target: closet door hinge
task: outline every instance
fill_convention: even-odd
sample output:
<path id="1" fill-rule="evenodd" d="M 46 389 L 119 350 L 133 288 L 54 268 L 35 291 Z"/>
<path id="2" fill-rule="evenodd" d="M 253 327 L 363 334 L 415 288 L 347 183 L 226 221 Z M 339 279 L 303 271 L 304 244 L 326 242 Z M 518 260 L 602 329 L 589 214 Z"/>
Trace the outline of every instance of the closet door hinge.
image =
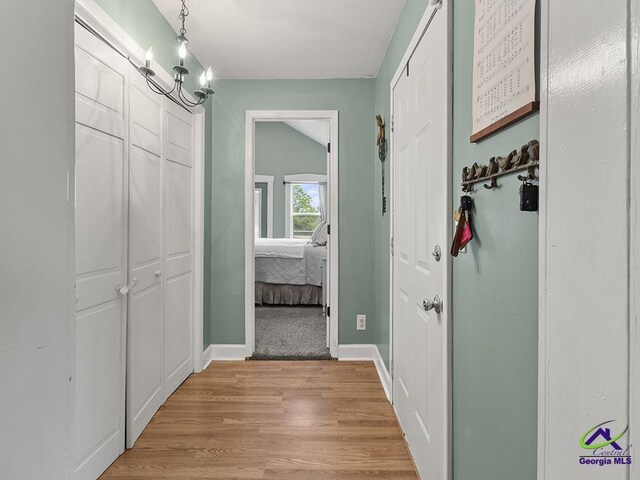
<path id="1" fill-rule="evenodd" d="M 331 226 L 329 223 L 327 226 L 327 235 L 331 235 Z"/>
<path id="2" fill-rule="evenodd" d="M 329 317 L 330 317 L 330 306 L 327 306 L 326 309 L 326 316 Z"/>
<path id="3" fill-rule="evenodd" d="M 327 146 L 327 152 L 330 153 L 331 153 L 331 143 L 328 143 Z"/>
<path id="4" fill-rule="evenodd" d="M 391 246 L 391 254 L 393 257 L 394 253 L 394 237 L 391 237 L 390 248 Z"/>
<path id="5" fill-rule="evenodd" d="M 394 125 L 394 117 L 392 114 L 391 121 L 391 131 L 393 134 L 395 126 Z"/>
<path id="6" fill-rule="evenodd" d="M 390 373 L 390 377 L 393 378 L 394 374 L 394 363 L 392 358 L 390 361 L 390 369 L 389 367 Z"/>

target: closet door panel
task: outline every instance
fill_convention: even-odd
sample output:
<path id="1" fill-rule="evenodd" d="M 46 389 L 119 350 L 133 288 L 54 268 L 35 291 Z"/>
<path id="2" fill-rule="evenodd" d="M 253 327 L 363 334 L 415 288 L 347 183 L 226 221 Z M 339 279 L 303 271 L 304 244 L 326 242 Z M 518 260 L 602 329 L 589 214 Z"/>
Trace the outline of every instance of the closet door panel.
<path id="1" fill-rule="evenodd" d="M 166 105 L 164 150 L 165 154 L 164 170 L 165 180 L 164 231 L 165 307 L 165 351 L 164 360 L 165 382 L 165 397 L 169 396 L 193 370 L 192 339 L 192 319 L 193 285 L 192 281 L 193 243 L 192 155 L 192 116 L 183 109 L 167 101 Z"/>
<path id="2" fill-rule="evenodd" d="M 157 282 L 154 286 L 132 294 L 130 301 L 129 341 L 128 371 L 129 369 L 127 399 L 128 406 L 127 413 L 127 447 L 131 448 L 138 437 L 142 432 L 164 401 L 162 364 L 163 358 L 163 294 L 161 285 Z"/>
<path id="3" fill-rule="evenodd" d="M 161 162 L 160 157 L 144 151 L 134 145 L 131 152 L 130 191 L 130 263 L 134 271 L 155 264 L 159 266 L 161 259 L 161 211 L 160 172 Z"/>
<path id="4" fill-rule="evenodd" d="M 124 243 L 123 226 L 125 221 L 124 200 L 124 183 L 125 148 L 123 139 L 113 137 L 98 130 L 77 124 L 76 129 L 76 275 L 77 311 L 119 298 L 115 285 L 124 281 L 123 261 L 126 252 Z"/>
<path id="5" fill-rule="evenodd" d="M 129 299 L 127 402 L 127 447 L 131 447 L 164 401 L 163 378 L 163 354 L 164 344 L 162 265 L 162 179 L 161 138 L 162 104 L 160 98 L 148 90 L 140 76 L 132 71 L 130 126 L 131 133 L 129 199 L 129 250 L 130 280 L 133 284 Z"/>
<path id="6" fill-rule="evenodd" d="M 132 113 L 131 124 L 131 143 L 157 156 L 161 156 L 161 135 L 162 129 L 161 98 L 150 91 L 141 76 L 137 75 L 132 75 L 131 100 L 131 109 Z"/>
<path id="7" fill-rule="evenodd" d="M 76 293 L 75 444 L 73 453 L 74 479 L 96 479 L 124 450 L 125 434 L 125 355 L 126 301 L 116 290 L 127 282 L 126 237 L 127 233 L 126 190 L 128 167 L 128 138 L 126 126 L 128 99 L 128 63 L 105 44 L 80 27 L 76 26 L 76 174 Z"/>
<path id="8" fill-rule="evenodd" d="M 166 235 L 166 251 L 169 259 L 184 255 L 190 255 L 192 250 L 192 221 L 191 168 L 167 160 L 165 164 L 166 184 L 166 212 L 165 216 L 167 224 Z"/>
<path id="9" fill-rule="evenodd" d="M 189 167 L 193 165 L 192 148 L 192 126 L 193 120 L 192 115 L 174 104 L 167 103 L 166 128 L 166 137 L 165 150 L 167 159 Z"/>
<path id="10" fill-rule="evenodd" d="M 165 288 L 165 366 L 166 383 L 165 388 L 167 398 L 186 379 L 193 370 L 192 361 L 191 333 L 192 299 L 192 287 L 191 272 L 167 280 Z"/>
<path id="11" fill-rule="evenodd" d="M 166 188 L 165 209 L 165 268 L 166 272 L 165 295 L 165 396 L 169 396 L 193 370 L 191 349 L 192 287 L 192 245 L 191 168 L 166 160 L 165 165 Z"/>
<path id="12" fill-rule="evenodd" d="M 123 390 L 121 370 L 122 364 L 119 360 L 113 363 L 116 357 L 121 357 L 122 347 L 121 299 L 117 299 L 79 312 L 76 317 L 76 383 L 78 387 L 76 394 L 76 423 L 85 422 L 76 427 L 75 447 L 77 466 L 76 474 L 78 478 L 89 478 L 97 476 L 124 450 L 124 438 L 121 419 L 123 415 Z"/>
<path id="13" fill-rule="evenodd" d="M 100 45 L 96 43 L 97 39 L 87 32 L 76 29 L 78 40 L 75 47 L 76 79 L 76 122 L 90 127 L 118 138 L 125 138 L 126 127 L 125 122 L 126 103 L 125 98 L 126 65 L 123 58 L 104 44 Z"/>

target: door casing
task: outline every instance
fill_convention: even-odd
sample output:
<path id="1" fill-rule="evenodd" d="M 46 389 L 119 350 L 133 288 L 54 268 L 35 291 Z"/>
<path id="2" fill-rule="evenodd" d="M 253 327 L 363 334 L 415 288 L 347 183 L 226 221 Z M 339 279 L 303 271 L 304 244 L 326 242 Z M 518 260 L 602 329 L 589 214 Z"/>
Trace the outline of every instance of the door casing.
<path id="1" fill-rule="evenodd" d="M 339 154 L 338 123 L 338 110 L 246 110 L 245 142 L 245 346 L 245 356 L 249 357 L 253 354 L 255 347 L 255 265 L 253 226 L 253 194 L 255 183 L 255 122 L 280 122 L 302 120 L 326 121 L 330 123 L 330 139 L 331 151 L 327 174 L 328 184 L 330 231 L 328 242 L 330 250 L 329 269 L 330 273 L 328 303 L 331 309 L 329 318 L 330 330 L 330 352 L 332 357 L 338 358 L 339 292 L 339 251 L 338 194 L 339 190 L 338 177 Z"/>

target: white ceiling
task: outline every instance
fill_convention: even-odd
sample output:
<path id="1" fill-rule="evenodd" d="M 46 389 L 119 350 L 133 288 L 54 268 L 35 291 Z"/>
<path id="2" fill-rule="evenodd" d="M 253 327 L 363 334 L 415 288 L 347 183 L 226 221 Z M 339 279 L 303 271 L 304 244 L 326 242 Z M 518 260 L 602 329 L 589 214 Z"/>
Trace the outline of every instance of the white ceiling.
<path id="1" fill-rule="evenodd" d="M 269 79 L 367 78 L 376 76 L 405 0 L 186 0 L 190 11 L 186 24 L 190 50 L 205 67 L 211 65 L 217 78 Z M 175 30 L 179 29 L 178 15 L 181 5 L 180 0 L 153 0 L 156 5 Z"/>
<path id="2" fill-rule="evenodd" d="M 329 129 L 330 125 L 329 122 L 316 121 L 302 120 L 297 121 L 285 121 L 285 123 L 299 132 L 322 145 L 325 146 L 329 143 L 330 134 Z"/>

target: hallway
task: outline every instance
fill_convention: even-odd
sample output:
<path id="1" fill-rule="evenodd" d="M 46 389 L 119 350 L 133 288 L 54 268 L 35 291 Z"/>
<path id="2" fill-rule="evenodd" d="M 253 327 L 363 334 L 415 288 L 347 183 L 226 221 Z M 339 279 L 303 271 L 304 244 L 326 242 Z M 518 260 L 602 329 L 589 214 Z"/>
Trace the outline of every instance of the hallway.
<path id="1" fill-rule="evenodd" d="M 191 375 L 158 412 L 132 450 L 128 450 L 103 474 L 102 479 L 238 479 L 307 480 L 340 478 L 359 479 L 416 479 L 414 468 L 392 408 L 386 398 L 372 362 L 303 361 L 247 361 L 243 362 L 217 362 L 201 373 Z"/>

